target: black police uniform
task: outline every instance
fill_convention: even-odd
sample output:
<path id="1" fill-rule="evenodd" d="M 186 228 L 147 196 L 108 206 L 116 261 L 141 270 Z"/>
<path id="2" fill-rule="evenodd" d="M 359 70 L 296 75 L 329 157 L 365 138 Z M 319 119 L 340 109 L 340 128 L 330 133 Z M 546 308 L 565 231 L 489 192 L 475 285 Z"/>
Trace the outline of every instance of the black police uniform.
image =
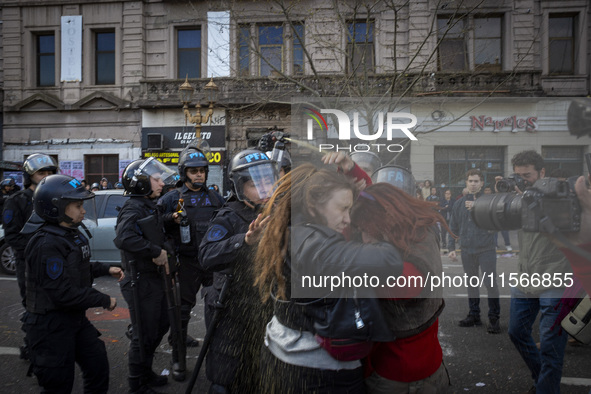
<path id="1" fill-rule="evenodd" d="M 104 342 L 98 338 L 101 334 L 88 320 L 85 313 L 88 308 L 97 307 L 109 308 L 111 298 L 92 287 L 93 277 L 109 275 L 109 266 L 98 263 L 90 263 L 90 250 L 87 238 L 79 232 L 77 228 L 68 228 L 54 224 L 44 224 L 32 237 L 25 251 L 27 272 L 26 305 L 28 313 L 25 322 L 33 372 L 46 392 L 70 393 L 74 382 L 75 370 L 75 362 L 79 365 L 84 375 L 84 392 L 107 393 L 109 386 L 109 365 Z"/>
<path id="2" fill-rule="evenodd" d="M 0 195 L 0 212 L 2 212 L 4 208 L 4 204 L 7 199 L 12 195 L 10 194 L 1 192 Z M 1 216 L 0 218 L 0 224 L 4 223 L 3 222 L 3 218 Z"/>
<path id="3" fill-rule="evenodd" d="M 132 196 L 125 203 L 119 213 L 117 219 L 115 244 L 122 252 L 122 266 L 126 273 L 126 277 L 120 283 L 121 292 L 127 303 L 130 313 L 133 330 L 128 359 L 130 386 L 131 391 L 138 391 L 143 386 L 149 384 L 154 377 L 152 366 L 155 351 L 169 327 L 166 298 L 163 280 L 157 266 L 152 259 L 158 257 L 161 253 L 162 248 L 148 240 L 141 231 L 137 222 L 151 215 L 155 216 L 157 229 L 163 230 L 162 218 L 155 201 L 142 196 L 140 197 Z M 141 329 L 142 339 L 138 338 L 138 334 L 133 293 L 129 268 L 129 260 L 135 260 L 138 274 L 137 283 L 140 302 Z M 145 359 L 141 360 L 140 351 L 140 346 L 144 347 Z"/>
<path id="4" fill-rule="evenodd" d="M 190 316 L 190 312 L 196 303 L 196 294 L 201 286 L 212 286 L 212 274 L 202 269 L 199 263 L 197 251 L 215 211 L 223 206 L 225 200 L 217 193 L 208 189 L 196 191 L 192 191 L 184 183 L 182 186 L 164 195 L 158 203 L 165 212 L 163 216 L 167 235 L 172 237 L 180 263 L 179 270 L 181 305 L 181 320 L 185 337 Z M 176 210 L 179 198 L 184 198 L 184 207 L 190 226 L 191 241 L 183 245 L 180 238 L 179 224 L 175 223 L 173 215 Z"/>
<path id="5" fill-rule="evenodd" d="M 206 374 L 213 385 L 223 386 L 227 392 L 235 393 L 260 392 L 258 384 L 259 357 L 263 341 L 265 326 L 273 314 L 270 305 L 263 305 L 257 290 L 254 286 L 253 261 L 254 248 L 244 242 L 245 236 L 251 222 L 256 219 L 258 212 L 239 201 L 232 201 L 219 211 L 212 221 L 200 246 L 199 256 L 202 266 L 206 269 L 214 272 L 213 286 L 207 289 L 205 297 L 206 325 L 209 323 L 227 274 L 233 274 L 232 285 L 210 346 L 206 362 Z"/>
<path id="6" fill-rule="evenodd" d="M 25 256 L 24 258 L 25 249 L 30 238 L 30 234 L 21 234 L 20 232 L 31 215 L 33 211 L 33 206 L 32 202 L 34 190 L 27 188 L 10 196 L 4 203 L 3 218 L 3 225 L 6 243 L 11 246 L 15 254 L 16 264 L 16 274 L 20 292 L 21 298 L 24 304 L 26 294 L 25 271 Z"/>

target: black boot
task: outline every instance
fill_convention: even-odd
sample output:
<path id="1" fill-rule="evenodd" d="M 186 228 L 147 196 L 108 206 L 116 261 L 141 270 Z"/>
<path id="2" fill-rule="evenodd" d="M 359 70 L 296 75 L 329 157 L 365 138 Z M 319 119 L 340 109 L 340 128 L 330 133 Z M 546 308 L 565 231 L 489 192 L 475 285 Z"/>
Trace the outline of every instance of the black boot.
<path id="1" fill-rule="evenodd" d="M 172 375 L 173 379 L 180 382 L 185 380 L 186 376 L 186 360 L 180 360 L 178 352 L 176 346 L 173 346 L 172 353 L 172 367 L 171 365 Z"/>
<path id="2" fill-rule="evenodd" d="M 158 375 L 155 372 L 151 371 L 149 376 L 146 381 L 146 384 L 151 387 L 158 387 L 166 385 L 168 382 L 168 376 Z"/>

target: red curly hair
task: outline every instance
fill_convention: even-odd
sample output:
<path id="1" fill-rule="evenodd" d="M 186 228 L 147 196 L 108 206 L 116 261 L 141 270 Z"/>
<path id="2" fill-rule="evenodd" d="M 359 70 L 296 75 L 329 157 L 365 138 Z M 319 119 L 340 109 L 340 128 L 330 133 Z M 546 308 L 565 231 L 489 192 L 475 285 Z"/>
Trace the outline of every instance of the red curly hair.
<path id="1" fill-rule="evenodd" d="M 438 204 L 431 202 L 423 201 L 409 195 L 400 189 L 387 183 L 377 183 L 367 188 L 360 193 L 351 213 L 351 220 L 354 227 L 372 236 L 373 238 L 386 241 L 394 245 L 405 255 L 409 254 L 412 245 L 417 244 L 425 238 L 429 229 L 435 227 L 438 221 L 453 237 L 457 238 L 450 230 L 442 216 L 434 209 Z"/>

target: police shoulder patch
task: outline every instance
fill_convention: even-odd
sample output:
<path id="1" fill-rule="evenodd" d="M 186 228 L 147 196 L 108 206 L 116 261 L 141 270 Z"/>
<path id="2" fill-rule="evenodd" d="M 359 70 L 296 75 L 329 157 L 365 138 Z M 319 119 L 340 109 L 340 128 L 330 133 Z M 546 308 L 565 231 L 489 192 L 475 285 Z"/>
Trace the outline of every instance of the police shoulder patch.
<path id="1" fill-rule="evenodd" d="M 51 257 L 46 260 L 46 272 L 49 277 L 54 280 L 60 277 L 63 272 L 63 269 L 64 263 L 62 259 L 58 257 Z"/>
<path id="2" fill-rule="evenodd" d="M 8 210 L 4 210 L 3 215 L 3 222 L 6 224 L 10 223 L 13 218 L 13 211 L 10 209 L 6 209 Z"/>
<path id="3" fill-rule="evenodd" d="M 228 230 L 224 227 L 220 225 L 216 224 L 215 223 L 208 231 L 207 236 L 207 240 L 213 242 L 223 239 L 228 232 Z"/>

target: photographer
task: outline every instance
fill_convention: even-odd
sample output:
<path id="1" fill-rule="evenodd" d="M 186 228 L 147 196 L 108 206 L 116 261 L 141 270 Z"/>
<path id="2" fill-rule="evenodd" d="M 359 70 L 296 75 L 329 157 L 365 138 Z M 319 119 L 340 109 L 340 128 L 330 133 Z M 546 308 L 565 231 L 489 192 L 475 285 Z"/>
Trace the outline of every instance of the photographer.
<path id="1" fill-rule="evenodd" d="M 556 308 L 560 300 L 565 287 L 554 287 L 554 281 L 548 286 L 525 286 L 520 281 L 517 287 L 512 288 L 512 295 L 510 311 L 509 336 L 531 372 L 535 387 L 536 393 L 560 393 L 560 383 L 562 371 L 564 351 L 567 340 L 567 334 L 562 335 L 559 329 L 551 329 L 560 311 Z M 549 242 L 543 233 L 519 230 L 520 250 L 517 276 L 527 275 L 563 274 L 571 271 L 566 257 L 556 246 Z M 520 193 L 527 187 L 532 185 L 539 179 L 544 178 L 545 173 L 543 158 L 536 152 L 532 150 L 519 152 L 512 159 L 513 172 L 522 179 L 515 188 Z M 539 331 L 540 348 L 538 349 L 532 335 L 532 327 L 539 313 L 540 315 Z"/>

